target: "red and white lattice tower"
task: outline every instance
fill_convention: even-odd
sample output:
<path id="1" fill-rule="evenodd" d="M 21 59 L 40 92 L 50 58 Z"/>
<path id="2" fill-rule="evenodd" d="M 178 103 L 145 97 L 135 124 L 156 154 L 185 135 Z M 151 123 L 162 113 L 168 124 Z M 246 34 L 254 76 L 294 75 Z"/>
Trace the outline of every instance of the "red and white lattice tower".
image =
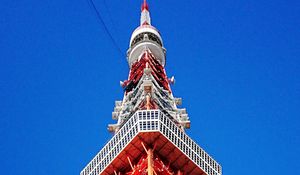
<path id="1" fill-rule="evenodd" d="M 185 133 L 185 129 L 190 128 L 190 122 L 185 109 L 178 108 L 177 105 L 181 105 L 181 98 L 174 98 L 170 86 L 174 81 L 174 77 L 168 79 L 164 68 L 166 61 L 166 53 L 161 36 L 157 29 L 151 25 L 148 3 L 144 0 L 141 9 L 141 14 L 140 25 L 132 34 L 127 55 L 130 71 L 128 79 L 120 83 L 124 90 L 124 97 L 122 101 L 116 101 L 114 110 L 111 117 L 118 122 L 108 126 L 109 131 L 115 133 L 112 138 L 100 151 L 81 172 L 80 175 L 187 175 L 222 175 L 221 166 L 198 145 Z"/>

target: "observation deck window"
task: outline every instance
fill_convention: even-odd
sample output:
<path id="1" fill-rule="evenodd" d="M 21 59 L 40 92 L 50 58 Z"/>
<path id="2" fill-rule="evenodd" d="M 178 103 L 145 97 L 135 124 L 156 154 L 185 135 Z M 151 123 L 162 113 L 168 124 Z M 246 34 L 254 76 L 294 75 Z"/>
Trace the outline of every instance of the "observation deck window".
<path id="1" fill-rule="evenodd" d="M 131 45 L 131 47 L 141 42 L 141 41 L 145 41 L 145 37 L 143 36 L 147 35 L 148 36 L 147 39 L 156 43 L 161 46 L 162 46 L 162 43 L 158 36 L 155 35 L 155 34 L 148 32 L 144 32 L 142 33 L 141 33 L 136 36 L 135 37 L 132 42 Z"/>

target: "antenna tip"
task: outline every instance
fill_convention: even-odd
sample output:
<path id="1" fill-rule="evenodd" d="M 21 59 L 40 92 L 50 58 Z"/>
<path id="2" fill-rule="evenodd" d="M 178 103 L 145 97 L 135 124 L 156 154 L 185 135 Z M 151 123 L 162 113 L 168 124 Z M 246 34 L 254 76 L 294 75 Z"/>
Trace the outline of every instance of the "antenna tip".
<path id="1" fill-rule="evenodd" d="M 147 10 L 148 11 L 149 11 L 149 7 L 147 2 L 148 1 L 144 0 L 142 6 L 141 7 L 141 11 Z"/>

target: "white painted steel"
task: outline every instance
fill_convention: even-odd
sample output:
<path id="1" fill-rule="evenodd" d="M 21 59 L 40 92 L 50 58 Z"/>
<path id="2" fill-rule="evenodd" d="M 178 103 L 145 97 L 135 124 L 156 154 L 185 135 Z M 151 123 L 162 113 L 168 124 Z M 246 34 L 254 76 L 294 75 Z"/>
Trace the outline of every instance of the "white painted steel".
<path id="1" fill-rule="evenodd" d="M 143 53 L 144 53 L 145 49 L 149 49 L 158 61 L 164 66 L 166 61 L 166 51 L 164 47 L 159 45 L 158 43 L 153 42 L 149 40 L 147 41 L 143 41 L 140 43 L 132 46 L 132 43 L 135 38 L 136 37 L 140 34 L 145 33 L 151 33 L 158 37 L 158 38 L 163 46 L 163 42 L 160 34 L 156 28 L 152 26 L 148 25 L 144 25 L 139 27 L 132 33 L 131 38 L 129 44 L 129 48 L 127 52 L 127 60 L 130 67 L 131 67 L 134 62 L 138 60 Z"/>
<path id="2" fill-rule="evenodd" d="M 146 49 L 149 49 L 154 56 L 160 63 L 163 67 L 165 64 L 165 49 L 156 43 L 149 40 L 148 41 L 144 41 L 134 46 L 128 50 L 128 58 L 127 56 L 129 66 L 131 67 L 133 63 L 134 63 L 139 60 L 141 56 L 142 56 Z"/>
<path id="3" fill-rule="evenodd" d="M 151 25 L 151 21 L 150 14 L 148 10 L 143 10 L 141 14 L 140 21 L 140 25 L 143 25 L 146 21 L 147 24 Z"/>
<path id="4" fill-rule="evenodd" d="M 143 25 L 145 26 L 140 26 L 132 33 L 130 41 L 129 46 L 130 47 L 134 38 L 138 35 L 142 33 L 146 33 L 147 32 L 155 34 L 157 37 L 158 35 L 158 37 L 163 44 L 163 42 L 161 36 L 157 29 L 155 27 L 148 25 Z"/>
<path id="5" fill-rule="evenodd" d="M 170 119 L 159 110 L 139 110 L 133 115 L 113 137 L 85 168 L 81 171 L 80 175 L 96 175 L 101 173 L 122 151 L 133 139 L 139 132 L 159 132 L 163 135 L 196 164 L 200 168 L 208 175 L 221 175 L 222 171 L 221 166 L 199 146 L 186 134 Z"/>

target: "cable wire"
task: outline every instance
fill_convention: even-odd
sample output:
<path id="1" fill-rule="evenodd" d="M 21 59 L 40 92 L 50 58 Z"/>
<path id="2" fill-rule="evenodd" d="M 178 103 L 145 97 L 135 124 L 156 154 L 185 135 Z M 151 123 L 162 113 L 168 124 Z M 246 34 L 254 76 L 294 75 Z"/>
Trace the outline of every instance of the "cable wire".
<path id="1" fill-rule="evenodd" d="M 89 4 L 92 9 L 96 14 L 98 19 L 98 23 L 99 21 L 100 23 L 104 28 L 105 31 L 108 35 L 110 39 L 113 43 L 116 48 L 122 56 L 125 56 L 121 49 L 114 38 L 110 32 L 103 19 L 100 13 L 96 7 L 93 0 L 87 0 Z"/>

